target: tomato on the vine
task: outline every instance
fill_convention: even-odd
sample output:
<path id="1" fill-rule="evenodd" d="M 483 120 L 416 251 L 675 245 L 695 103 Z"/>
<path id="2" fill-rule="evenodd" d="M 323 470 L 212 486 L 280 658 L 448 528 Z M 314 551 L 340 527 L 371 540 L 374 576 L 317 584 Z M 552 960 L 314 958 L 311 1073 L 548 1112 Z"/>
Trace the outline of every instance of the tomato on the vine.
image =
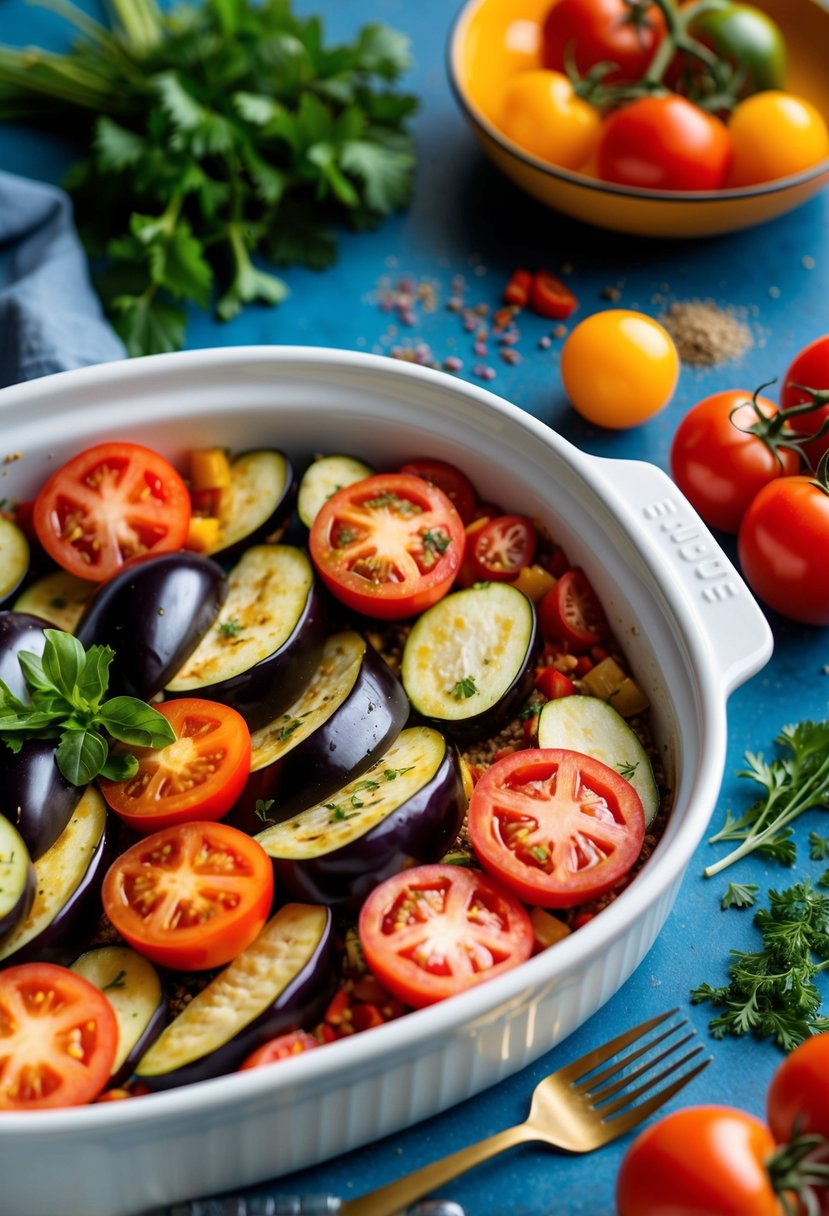
<path id="1" fill-rule="evenodd" d="M 707 1105 L 682 1108 L 647 1126 L 630 1145 L 623 1158 L 616 1180 L 616 1216 L 718 1216 L 782 1216 L 784 1210 L 765 1164 L 776 1146 L 768 1128 L 752 1115 L 730 1107 Z"/>
<path id="2" fill-rule="evenodd" d="M 801 436 L 816 436 L 803 443 L 803 453 L 814 469 L 822 456 L 829 449 L 829 333 L 816 339 L 800 350 L 793 359 L 784 377 L 780 397 L 780 406 L 783 411 L 815 400 L 815 393 L 825 396 L 826 400 L 820 407 L 798 415 L 789 419 L 789 426 Z M 827 429 L 823 435 L 817 435 L 825 425 Z M 804 389 L 812 389 L 812 394 Z"/>
<path id="3" fill-rule="evenodd" d="M 546 68 L 564 72 L 572 64 L 581 77 L 598 64 L 612 64 L 613 68 L 602 78 L 607 82 L 636 81 L 644 75 L 657 48 L 665 36 L 665 20 L 659 6 L 646 0 L 558 0 L 549 10 L 542 25 L 542 62 Z"/>
<path id="4" fill-rule="evenodd" d="M 781 30 L 769 15 L 753 5 L 720 0 L 719 7 L 706 7 L 691 18 L 687 32 L 742 74 L 743 80 L 741 91 L 742 96 L 763 90 L 781 88 L 784 82 L 787 56 L 785 43 Z"/>
<path id="5" fill-rule="evenodd" d="M 791 619 L 814 625 L 829 625 L 829 487 L 825 484 L 825 469 L 822 481 L 801 475 L 781 478 L 767 484 L 754 498 L 745 513 L 738 534 L 738 555 L 744 577 L 756 595 L 770 607 Z"/>
<path id="6" fill-rule="evenodd" d="M 801 173 L 829 158 L 829 129 L 825 120 L 816 107 L 804 98 L 778 90 L 768 90 L 748 97 L 736 106 L 728 122 L 728 130 L 733 150 L 733 158 L 725 185 L 729 188 L 744 187 Z"/>
<path id="7" fill-rule="evenodd" d="M 563 386 L 572 405 L 585 419 L 600 426 L 617 429 L 639 425 L 666 406 L 674 392 L 680 372 L 679 355 L 669 334 L 657 321 L 642 313 L 623 309 L 607 309 L 588 316 L 571 331 L 562 346 L 560 369 Z"/>
<path id="8" fill-rule="evenodd" d="M 597 171 L 601 180 L 625 186 L 666 191 L 715 191 L 724 187 L 732 158 L 732 143 L 729 131 L 720 119 L 674 92 L 641 97 L 613 111 L 604 122 L 597 150 Z"/>
<path id="9" fill-rule="evenodd" d="M 784 1143 L 797 1134 L 818 1134 L 829 1140 L 829 1031 L 807 1039 L 786 1056 L 773 1075 L 766 1094 L 767 1120 L 777 1143 Z"/>
<path id="10" fill-rule="evenodd" d="M 800 456 L 793 449 L 777 446 L 779 413 L 774 403 L 767 398 L 741 390 L 726 390 L 704 398 L 685 415 L 675 432 L 670 451 L 670 463 L 673 479 L 708 525 L 735 534 L 746 510 L 756 493 L 774 478 L 796 474 L 800 468 Z"/>
<path id="11" fill-rule="evenodd" d="M 499 126 L 512 142 L 526 152 L 540 159 L 570 170 L 579 169 L 593 153 L 600 135 L 601 119 L 598 110 L 577 95 L 570 80 L 561 72 L 539 69 L 520 73 L 509 82 L 503 96 Z"/>

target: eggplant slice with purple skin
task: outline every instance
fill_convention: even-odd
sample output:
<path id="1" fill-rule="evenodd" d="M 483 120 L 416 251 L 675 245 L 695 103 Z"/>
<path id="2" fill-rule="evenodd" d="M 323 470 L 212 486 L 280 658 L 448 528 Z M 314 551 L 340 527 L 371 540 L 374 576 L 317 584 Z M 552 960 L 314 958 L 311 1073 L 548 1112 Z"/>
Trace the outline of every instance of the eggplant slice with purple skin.
<path id="1" fill-rule="evenodd" d="M 211 559 L 195 553 L 176 552 L 145 558 L 122 570 L 98 590 L 89 603 L 74 633 L 84 647 L 107 645 L 116 653 L 109 670 L 109 696 L 126 695 L 148 700 L 156 695 L 189 657 L 212 625 L 227 594 L 227 581 L 223 568 Z"/>
<path id="2" fill-rule="evenodd" d="M 289 521 L 296 496 L 296 480 L 293 467 L 285 453 L 275 449 L 260 449 L 241 453 L 232 460 L 230 467 L 230 484 L 222 495 L 219 515 L 220 539 L 210 555 L 223 562 L 233 561 L 246 549 L 281 532 Z"/>
<path id="3" fill-rule="evenodd" d="M 104 945 L 87 951 L 72 963 L 71 969 L 103 991 L 114 1011 L 118 1025 L 118 1046 L 109 1084 L 112 1088 L 121 1085 L 131 1077 L 137 1063 L 164 1028 L 167 1020 L 167 1003 L 159 973 L 151 962 L 129 947 L 122 945 Z"/>
<path id="4" fill-rule="evenodd" d="M 0 943 L 28 916 L 34 899 L 36 884 L 36 872 L 23 840 L 13 825 L 8 819 L 0 814 Z"/>
<path id="5" fill-rule="evenodd" d="M 46 641 L 44 630 L 53 627 L 50 622 L 34 615 L 7 610 L 0 612 L 0 678 L 6 684 L 13 695 L 27 702 L 29 699 L 28 692 L 18 657 L 21 652 L 29 652 L 41 657 Z"/>
<path id="6" fill-rule="evenodd" d="M 273 1037 L 300 1028 L 310 1028 L 320 1019 L 339 981 L 339 963 L 331 913 L 327 908 L 287 903 L 269 920 L 252 943 L 200 991 L 158 1037 L 137 1064 L 134 1076 L 155 1091 L 206 1079 L 236 1070 L 250 1053 Z"/>
<path id="7" fill-rule="evenodd" d="M 106 843 L 107 805 L 94 787 L 87 787 L 69 823 L 52 847 L 35 863 L 36 881 L 35 897 L 27 917 L 0 943 L 0 965 L 38 960 L 66 965 L 76 957 L 79 943 L 94 928 L 100 913 L 100 887 L 108 858 Z"/>
<path id="8" fill-rule="evenodd" d="M 50 849 L 67 826 L 85 788 L 71 784 L 61 773 L 56 761 L 57 739 L 34 739 L 24 740 L 17 754 L 0 742 L 0 812 L 10 819 L 20 833 L 32 859 L 36 861 Z"/>
<path id="9" fill-rule="evenodd" d="M 259 545 L 247 550 L 229 575 L 228 594 L 217 618 L 183 666 L 167 684 L 165 692 L 168 697 L 196 696 L 218 701 L 235 709 L 245 718 L 251 730 L 258 730 L 286 711 L 310 684 L 322 654 L 327 624 L 326 600 L 316 581 L 310 560 L 303 550 L 289 545 Z"/>
<path id="10" fill-rule="evenodd" d="M 462 824 L 467 802 L 455 748 L 437 731 L 424 725 L 403 730 L 388 750 L 370 768 L 329 797 L 293 817 L 269 827 L 255 837 L 273 860 L 276 884 L 292 896 L 319 903 L 355 907 L 382 881 L 406 868 L 439 860 L 456 838 Z"/>
<path id="11" fill-rule="evenodd" d="M 533 668 L 537 647 L 536 614 L 532 602 L 517 588 L 506 582 L 489 582 L 451 593 L 418 617 L 406 641 L 402 660 L 401 679 L 415 712 L 424 719 L 459 740 L 474 741 L 497 733 L 514 715 L 526 699 L 533 685 Z"/>
<path id="12" fill-rule="evenodd" d="M 251 834 L 261 831 L 263 823 L 284 819 L 334 792 L 350 779 L 361 774 L 393 742 L 408 720 L 410 708 L 404 689 L 385 661 L 358 632 L 347 630 L 327 638 L 321 661 L 308 688 L 290 708 L 252 735 L 251 775 L 227 822 Z"/>

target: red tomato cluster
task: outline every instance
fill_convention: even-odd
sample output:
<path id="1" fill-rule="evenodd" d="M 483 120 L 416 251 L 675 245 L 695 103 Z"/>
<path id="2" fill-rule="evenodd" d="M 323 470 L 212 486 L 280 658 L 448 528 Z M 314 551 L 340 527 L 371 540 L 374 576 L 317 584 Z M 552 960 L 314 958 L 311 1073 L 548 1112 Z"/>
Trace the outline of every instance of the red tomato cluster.
<path id="1" fill-rule="evenodd" d="M 816 1214 L 829 1212 L 829 1033 L 806 1040 L 783 1061 L 774 1074 L 767 1092 L 766 1122 L 735 1107 L 703 1106 L 683 1108 L 648 1126 L 632 1143 L 622 1161 L 616 1184 L 616 1216 L 737 1216 L 780 1216 L 797 1210 Z"/>
<path id="2" fill-rule="evenodd" d="M 708 191 L 747 186 L 801 172 L 829 157 L 829 132 L 824 118 L 809 100 L 785 91 L 786 49 L 781 31 L 768 15 L 749 4 L 726 2 L 719 5 L 642 0 L 555 0 L 542 23 L 540 64 L 513 77 L 503 89 L 500 128 L 522 149 L 543 160 L 623 186 L 668 191 Z"/>
<path id="3" fill-rule="evenodd" d="M 786 372 L 778 406 L 758 392 L 731 390 L 714 394 L 695 405 L 679 425 L 672 442 L 670 461 L 673 478 L 709 526 L 737 534 L 740 564 L 748 584 L 767 605 L 786 616 L 808 624 L 829 625 L 829 566 L 825 559 L 829 544 L 829 335 L 824 334 L 799 352 Z"/>

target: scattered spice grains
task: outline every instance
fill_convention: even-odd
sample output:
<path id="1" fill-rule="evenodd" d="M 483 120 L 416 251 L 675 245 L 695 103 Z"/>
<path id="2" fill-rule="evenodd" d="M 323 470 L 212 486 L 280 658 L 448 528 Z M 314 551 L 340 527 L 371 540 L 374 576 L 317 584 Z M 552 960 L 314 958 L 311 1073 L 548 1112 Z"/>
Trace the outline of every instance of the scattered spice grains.
<path id="1" fill-rule="evenodd" d="M 700 366 L 713 366 L 736 359 L 750 349 L 754 341 L 751 330 L 732 308 L 721 308 L 712 300 L 692 300 L 673 303 L 659 319 L 674 340 L 682 363 Z"/>

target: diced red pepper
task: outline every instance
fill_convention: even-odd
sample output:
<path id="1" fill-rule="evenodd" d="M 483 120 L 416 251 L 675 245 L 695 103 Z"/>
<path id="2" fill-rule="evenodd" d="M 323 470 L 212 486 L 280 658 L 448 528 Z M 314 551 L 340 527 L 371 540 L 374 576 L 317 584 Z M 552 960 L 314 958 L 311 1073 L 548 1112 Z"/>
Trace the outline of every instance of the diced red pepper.
<path id="1" fill-rule="evenodd" d="M 515 269 L 503 294 L 503 299 L 505 303 L 521 308 L 527 304 L 530 290 L 533 280 L 533 274 L 523 269 Z"/>
<path id="2" fill-rule="evenodd" d="M 575 685 L 572 680 L 552 666 L 548 666 L 539 671 L 535 679 L 535 688 L 550 700 L 554 700 L 574 694 L 576 690 Z"/>
<path id="3" fill-rule="evenodd" d="M 355 1031 L 367 1030 L 383 1024 L 385 1020 L 377 1006 L 371 1003 L 362 1003 L 354 1006 L 352 1012 L 352 1023 Z"/>

